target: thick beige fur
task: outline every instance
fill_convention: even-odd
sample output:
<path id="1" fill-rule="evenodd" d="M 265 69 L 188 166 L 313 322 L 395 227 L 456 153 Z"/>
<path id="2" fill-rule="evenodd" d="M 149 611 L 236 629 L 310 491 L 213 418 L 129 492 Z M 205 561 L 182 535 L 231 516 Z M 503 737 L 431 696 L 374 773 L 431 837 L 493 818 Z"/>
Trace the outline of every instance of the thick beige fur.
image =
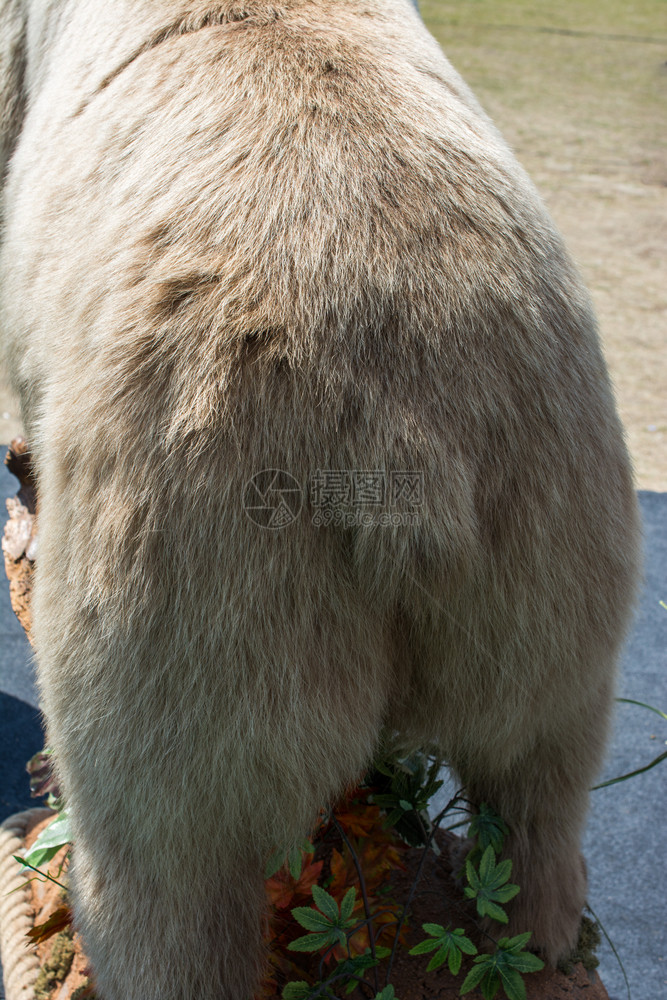
<path id="1" fill-rule="evenodd" d="M 383 726 L 400 731 L 408 745 L 438 743 L 474 799 L 495 805 L 513 830 L 508 847 L 521 893 L 510 906 L 510 932 L 533 930 L 533 942 L 553 963 L 574 944 L 586 888 L 579 848 L 590 788 L 604 749 L 618 650 L 628 623 L 637 573 L 638 521 L 629 464 L 587 294 L 531 182 L 406 0 L 58 0 L 38 3 L 0 0 L 0 112 L 7 169 L 0 279 L 5 350 L 37 460 L 41 533 L 33 623 L 43 705 L 74 822 L 76 913 L 104 1000 L 247 1000 L 261 970 L 262 867 L 268 852 L 306 834 L 319 808 L 364 772 Z M 264 468 L 285 469 L 304 486 L 316 470 L 421 470 L 425 503 L 410 525 L 316 528 L 309 505 L 283 530 L 262 530 L 245 514 L 242 501 L 247 480 Z"/>

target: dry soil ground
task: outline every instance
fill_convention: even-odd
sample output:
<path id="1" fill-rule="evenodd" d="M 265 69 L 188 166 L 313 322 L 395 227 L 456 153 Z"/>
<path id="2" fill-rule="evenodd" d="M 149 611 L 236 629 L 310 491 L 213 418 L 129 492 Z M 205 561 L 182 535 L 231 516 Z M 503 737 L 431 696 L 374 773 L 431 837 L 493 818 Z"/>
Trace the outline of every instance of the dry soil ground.
<path id="1" fill-rule="evenodd" d="M 664 265 L 667 247 L 667 6 L 663 0 L 562 0 L 557 4 L 543 0 L 421 0 L 422 14 L 455 66 L 461 71 L 506 136 L 542 192 L 591 289 L 640 488 L 667 491 L 667 269 Z M 17 407 L 0 374 L 0 441 L 7 442 L 20 430 Z"/>

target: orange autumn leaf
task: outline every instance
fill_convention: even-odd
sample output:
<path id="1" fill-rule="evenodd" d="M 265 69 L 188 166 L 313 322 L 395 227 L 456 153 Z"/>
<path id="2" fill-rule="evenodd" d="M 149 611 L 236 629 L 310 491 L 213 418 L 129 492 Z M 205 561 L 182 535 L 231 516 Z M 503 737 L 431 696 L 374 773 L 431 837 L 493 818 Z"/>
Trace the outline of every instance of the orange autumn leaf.
<path id="1" fill-rule="evenodd" d="M 304 864 L 299 879 L 295 880 L 287 867 L 281 869 L 265 882 L 268 901 L 277 909 L 284 909 L 293 904 L 297 897 L 310 897 L 312 886 L 317 883 L 322 869 L 323 861 Z"/>
<path id="2" fill-rule="evenodd" d="M 375 845 L 368 841 L 363 841 L 356 846 L 366 884 L 369 909 L 373 917 L 376 944 L 392 946 L 402 907 L 389 898 L 380 898 L 375 894 L 386 885 L 386 874 L 393 868 L 403 868 L 400 850 L 393 844 Z M 349 886 L 358 886 L 358 876 L 355 863 L 346 846 L 343 852 L 334 849 L 331 858 L 331 870 L 332 880 L 327 890 L 339 903 Z M 364 925 L 348 940 L 352 955 L 361 955 L 370 945 L 368 928 Z M 359 894 L 352 913 L 361 924 L 366 918 L 363 900 Z M 346 949 L 337 945 L 332 954 L 338 961 L 346 957 Z M 401 934 L 401 942 L 405 937 L 405 927 Z"/>
<path id="3" fill-rule="evenodd" d="M 381 828 L 381 813 L 379 807 L 362 802 L 359 809 L 348 808 L 344 811 L 336 812 L 336 819 L 343 828 L 348 836 L 356 838 L 367 838 L 372 835 L 375 830 Z"/>
<path id="4" fill-rule="evenodd" d="M 357 870 L 349 851 L 345 850 L 344 854 L 333 848 L 331 859 L 331 872 L 332 880 L 328 890 L 335 899 L 342 899 L 345 892 L 350 886 L 357 885 L 358 881 Z"/>
<path id="5" fill-rule="evenodd" d="M 270 908 L 264 930 L 264 939 L 268 948 L 269 965 L 263 985 L 255 1000 L 267 1000 L 276 996 L 285 982 L 313 979 L 313 956 L 294 957 L 287 949 L 291 941 L 303 936 L 303 929 L 290 912 L 297 906 L 312 906 L 312 887 L 319 883 L 339 905 L 349 888 L 354 887 L 357 893 L 353 915 L 361 927 L 350 937 L 349 948 L 352 955 L 363 954 L 370 942 L 355 856 L 363 874 L 369 910 L 373 919 L 375 944 L 392 947 L 403 908 L 390 897 L 388 876 L 392 870 L 404 868 L 403 853 L 408 848 L 394 831 L 383 825 L 384 815 L 378 806 L 368 801 L 373 789 L 362 787 L 350 790 L 332 811 L 321 814 L 319 823 L 311 838 L 323 860 L 309 863 L 310 855 L 302 855 L 304 866 L 298 880 L 292 878 L 287 865 L 265 882 Z M 348 946 L 339 945 L 329 950 L 325 965 L 348 957 Z M 400 939 L 404 944 L 406 928 L 402 929 Z"/>
<path id="6" fill-rule="evenodd" d="M 389 948 L 393 946 L 402 912 L 401 905 L 391 900 L 368 896 L 369 909 L 373 919 L 374 936 L 376 946 L 382 945 Z M 353 915 L 359 924 L 363 924 L 349 939 L 346 947 L 337 944 L 332 952 L 332 957 L 339 961 L 347 957 L 348 946 L 352 955 L 360 955 L 370 948 L 370 940 L 368 925 L 364 923 L 366 919 L 363 901 L 360 897 L 356 903 L 353 911 Z M 399 939 L 401 943 L 405 945 L 407 928 L 404 924 Z"/>
<path id="7" fill-rule="evenodd" d="M 405 846 L 390 839 L 381 843 L 374 840 L 363 841 L 354 845 L 369 892 L 373 892 L 384 883 L 389 872 L 397 869 L 404 870 L 402 856 L 405 850 Z M 332 885 L 328 889 L 336 899 L 342 898 L 345 889 L 358 883 L 357 869 L 349 850 L 344 846 L 342 853 L 335 848 L 332 853 L 331 862 Z"/>
<path id="8" fill-rule="evenodd" d="M 405 847 L 394 842 L 389 841 L 384 843 L 373 840 L 360 845 L 358 851 L 362 868 L 366 881 L 372 885 L 376 885 L 384 881 L 387 874 L 392 870 L 405 868 L 402 859 Z"/>

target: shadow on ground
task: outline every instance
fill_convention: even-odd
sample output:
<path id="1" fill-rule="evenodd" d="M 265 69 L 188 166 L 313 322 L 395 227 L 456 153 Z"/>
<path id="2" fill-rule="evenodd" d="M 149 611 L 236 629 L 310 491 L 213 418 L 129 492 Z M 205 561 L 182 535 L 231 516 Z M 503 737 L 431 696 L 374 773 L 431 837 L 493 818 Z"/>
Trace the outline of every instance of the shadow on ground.
<path id="1" fill-rule="evenodd" d="M 13 696 L 0 692 L 0 717 L 3 721 L 0 731 L 0 760 L 2 760 L 2 780 L 0 784 L 0 819 L 21 810 L 34 807 L 37 803 L 30 798 L 29 784 L 25 769 L 26 763 L 32 755 L 43 748 L 43 736 L 39 710 Z"/>

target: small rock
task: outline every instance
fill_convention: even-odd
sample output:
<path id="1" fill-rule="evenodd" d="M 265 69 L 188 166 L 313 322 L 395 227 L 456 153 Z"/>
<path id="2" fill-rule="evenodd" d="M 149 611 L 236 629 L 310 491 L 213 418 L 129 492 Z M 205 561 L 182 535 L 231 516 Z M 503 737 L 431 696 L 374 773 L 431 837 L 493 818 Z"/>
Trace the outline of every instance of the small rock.
<path id="1" fill-rule="evenodd" d="M 33 517 L 23 505 L 15 498 L 11 498 L 6 501 L 9 519 L 5 526 L 2 542 L 2 548 L 4 553 L 14 560 L 19 560 L 26 550 L 30 542 L 33 529 Z"/>

